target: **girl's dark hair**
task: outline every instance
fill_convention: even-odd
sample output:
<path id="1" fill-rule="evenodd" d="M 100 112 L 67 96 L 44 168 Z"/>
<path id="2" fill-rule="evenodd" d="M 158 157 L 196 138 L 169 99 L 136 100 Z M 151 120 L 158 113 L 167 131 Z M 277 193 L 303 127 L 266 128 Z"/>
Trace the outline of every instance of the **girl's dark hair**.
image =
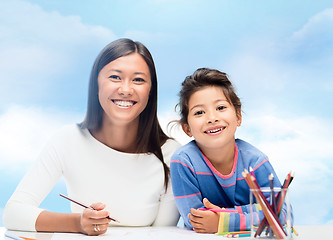
<path id="1" fill-rule="evenodd" d="M 239 98 L 235 92 L 234 88 L 226 73 L 219 71 L 215 69 L 203 68 L 199 68 L 191 75 L 186 77 L 182 84 L 182 88 L 179 94 L 180 99 L 179 104 L 180 110 L 180 121 L 179 119 L 180 124 L 188 124 L 188 115 L 189 111 L 188 106 L 189 100 L 193 93 L 207 86 L 217 86 L 221 88 L 229 103 L 233 105 L 235 109 L 237 116 L 240 116 L 241 112 L 241 102 Z"/>
<path id="2" fill-rule="evenodd" d="M 112 42 L 105 47 L 96 58 L 91 72 L 89 84 L 87 113 L 84 120 L 80 125 L 81 128 L 86 128 L 90 130 L 95 130 L 100 128 L 102 123 L 103 110 L 98 99 L 98 75 L 102 68 L 111 62 L 121 57 L 134 53 L 140 54 L 148 65 L 151 77 L 151 88 L 148 102 L 146 107 L 140 115 L 139 124 L 136 142 L 137 150 L 136 148 L 137 153 L 153 153 L 159 158 L 163 165 L 165 178 L 165 188 L 167 188 L 169 177 L 169 168 L 165 163 L 163 157 L 161 147 L 169 138 L 163 131 L 159 123 L 157 116 L 157 79 L 155 67 L 153 59 L 149 51 L 142 43 L 123 38 Z"/>

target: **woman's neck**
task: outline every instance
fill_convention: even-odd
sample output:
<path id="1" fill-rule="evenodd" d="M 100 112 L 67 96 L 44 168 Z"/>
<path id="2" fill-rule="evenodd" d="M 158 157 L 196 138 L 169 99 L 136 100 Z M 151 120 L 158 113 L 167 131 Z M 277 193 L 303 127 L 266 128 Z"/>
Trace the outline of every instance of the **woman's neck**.
<path id="1" fill-rule="evenodd" d="M 129 153 L 135 153 L 137 149 L 136 143 L 138 128 L 138 123 L 139 121 L 131 123 L 132 124 L 117 125 L 109 123 L 105 123 L 103 120 L 102 126 L 98 129 L 91 132 L 96 139 L 104 144 L 109 147 L 118 151 Z"/>

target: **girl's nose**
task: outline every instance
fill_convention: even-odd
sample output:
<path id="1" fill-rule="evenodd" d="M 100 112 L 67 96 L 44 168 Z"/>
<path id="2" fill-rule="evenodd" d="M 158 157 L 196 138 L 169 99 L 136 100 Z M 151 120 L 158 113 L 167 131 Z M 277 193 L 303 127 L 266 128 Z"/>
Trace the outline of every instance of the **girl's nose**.
<path id="1" fill-rule="evenodd" d="M 218 122 L 218 117 L 213 113 L 211 112 L 207 114 L 207 122 L 210 123 Z"/>

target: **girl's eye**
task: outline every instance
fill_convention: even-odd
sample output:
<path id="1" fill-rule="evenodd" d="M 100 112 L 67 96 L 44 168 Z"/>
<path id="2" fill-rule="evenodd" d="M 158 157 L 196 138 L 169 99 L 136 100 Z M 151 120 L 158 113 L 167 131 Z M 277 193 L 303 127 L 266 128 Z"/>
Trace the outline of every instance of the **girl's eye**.
<path id="1" fill-rule="evenodd" d="M 201 110 L 196 112 L 195 111 L 194 115 L 200 115 L 204 113 L 205 112 Z"/>
<path id="2" fill-rule="evenodd" d="M 114 80 L 120 80 L 120 77 L 116 75 L 112 75 L 108 77 L 111 79 Z"/>
<path id="3" fill-rule="evenodd" d="M 220 111 L 221 111 L 225 109 L 227 107 L 223 106 L 220 106 L 216 109 Z"/>
<path id="4" fill-rule="evenodd" d="M 133 79 L 134 82 L 139 83 L 144 83 L 145 81 L 145 79 L 141 78 L 137 78 Z"/>

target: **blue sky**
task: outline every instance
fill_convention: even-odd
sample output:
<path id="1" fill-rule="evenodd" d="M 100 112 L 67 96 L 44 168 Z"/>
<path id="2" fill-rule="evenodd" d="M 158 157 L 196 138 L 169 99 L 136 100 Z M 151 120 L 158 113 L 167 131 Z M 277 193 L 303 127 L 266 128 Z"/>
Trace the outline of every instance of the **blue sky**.
<path id="1" fill-rule="evenodd" d="M 178 117 L 174 110 L 181 81 L 199 67 L 217 68 L 229 74 L 243 103 L 243 123 L 235 135 L 250 142 L 267 154 L 282 181 L 289 171 L 295 171 L 295 178 L 291 187 L 290 196 L 295 212 L 295 224 L 333 224 L 333 125 L 333 108 L 330 104 L 333 100 L 333 3 L 329 1 L 283 0 L 278 1 L 172 0 L 118 1 L 97 0 L 93 1 L 35 0 L 0 0 L 0 214 L 19 181 L 30 166 L 49 137 L 62 125 L 82 121 L 86 110 L 88 78 L 95 57 L 106 44 L 118 38 L 125 37 L 140 41 L 149 48 L 155 60 L 159 84 L 159 117 L 164 128 L 169 121 Z M 42 204 L 47 209 L 57 211 L 68 211 L 70 206 L 56 195 L 60 192 L 65 192 L 64 184 L 62 179 Z M 190 140 L 177 129 L 169 133 L 183 144 Z"/>

